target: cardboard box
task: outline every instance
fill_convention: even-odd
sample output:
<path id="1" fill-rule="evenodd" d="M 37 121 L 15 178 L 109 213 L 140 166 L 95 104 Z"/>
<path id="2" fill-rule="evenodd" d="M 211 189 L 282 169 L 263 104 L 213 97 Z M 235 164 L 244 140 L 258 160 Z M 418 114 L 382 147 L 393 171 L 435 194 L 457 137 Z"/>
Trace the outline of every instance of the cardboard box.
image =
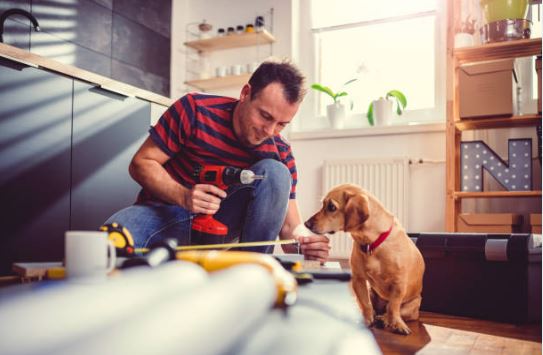
<path id="1" fill-rule="evenodd" d="M 541 97 L 542 85 L 541 74 L 542 58 L 543 57 L 539 56 L 536 59 L 535 64 L 538 80 L 538 113 L 542 114 L 542 104 Z"/>
<path id="2" fill-rule="evenodd" d="M 476 214 L 467 213 L 458 215 L 457 232 L 478 233 L 515 233 L 521 231 L 522 221 L 522 216 L 517 214 L 504 213 L 482 214 Z"/>
<path id="3" fill-rule="evenodd" d="M 541 234 L 542 232 L 542 228 L 541 224 L 542 220 L 542 215 L 540 214 L 530 214 L 529 220 L 530 218 L 531 233 L 537 234 Z"/>
<path id="4" fill-rule="evenodd" d="M 541 294 L 542 280 L 541 257 L 541 235 L 525 234 L 509 234 L 505 235 L 446 233 L 408 233 L 422 253 L 426 264 L 423 285 L 421 310 L 424 311 L 508 322 L 541 322 L 542 299 Z"/>
<path id="5" fill-rule="evenodd" d="M 514 70 L 514 58 L 505 60 L 482 62 L 462 65 L 459 70 L 460 114 L 460 118 L 470 118 L 490 116 L 508 116 L 512 115 L 516 112 L 517 82 L 516 76 Z"/>

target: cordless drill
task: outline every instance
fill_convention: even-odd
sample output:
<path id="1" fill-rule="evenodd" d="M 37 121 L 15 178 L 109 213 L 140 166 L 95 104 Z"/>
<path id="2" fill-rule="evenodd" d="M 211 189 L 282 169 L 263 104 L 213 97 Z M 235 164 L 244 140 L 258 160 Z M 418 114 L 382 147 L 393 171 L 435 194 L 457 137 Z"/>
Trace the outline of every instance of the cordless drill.
<path id="1" fill-rule="evenodd" d="M 245 184 L 250 184 L 256 180 L 264 179 L 264 175 L 256 175 L 253 171 L 230 166 L 210 165 L 197 167 L 194 172 L 194 176 L 197 182 L 203 184 L 208 184 L 216 186 L 225 191 L 230 185 Z M 224 242 L 224 237 L 228 236 L 228 227 L 224 224 L 214 218 L 213 215 L 203 214 L 194 218 L 192 224 L 192 234 L 198 237 L 192 241 L 199 244 L 220 243 Z"/>

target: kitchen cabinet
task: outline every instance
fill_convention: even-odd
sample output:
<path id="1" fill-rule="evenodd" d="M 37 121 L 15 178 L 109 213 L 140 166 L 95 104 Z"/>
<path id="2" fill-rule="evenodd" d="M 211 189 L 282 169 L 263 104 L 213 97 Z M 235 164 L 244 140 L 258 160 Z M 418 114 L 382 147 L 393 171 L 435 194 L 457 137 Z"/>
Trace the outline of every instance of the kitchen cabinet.
<path id="1" fill-rule="evenodd" d="M 452 39 L 449 40 L 450 55 L 448 67 L 452 71 L 451 76 L 453 80 L 448 90 L 452 90 L 452 99 L 450 103 L 447 118 L 446 143 L 446 167 L 447 175 L 446 188 L 446 231 L 453 232 L 457 230 L 458 216 L 461 210 L 461 200 L 468 198 L 502 198 L 525 197 L 541 198 L 541 191 L 496 191 L 464 192 L 460 190 L 460 145 L 462 138 L 462 133 L 469 130 L 490 129 L 507 129 L 513 127 L 520 127 L 541 125 L 541 114 L 516 115 L 507 117 L 503 116 L 471 119 L 460 119 L 460 89 L 458 83 L 460 66 L 464 64 L 486 61 L 541 55 L 541 38 L 529 39 L 495 43 L 456 49 L 452 49 Z M 456 16 L 460 12 L 459 3 L 452 4 L 452 24 Z M 450 33 L 449 38 L 453 37 Z"/>
<path id="2" fill-rule="evenodd" d="M 201 55 L 209 55 L 209 53 L 222 50 L 232 49 L 255 46 L 270 45 L 270 56 L 272 53 L 271 46 L 275 41 L 274 35 L 265 30 L 257 32 L 236 34 L 185 42 L 184 45 L 197 51 Z M 203 91 L 207 91 L 229 87 L 240 86 L 246 83 L 251 75 L 246 73 L 238 75 L 228 75 L 221 77 L 214 77 L 206 79 L 196 79 L 187 81 L 184 83 Z M 190 58 L 187 55 L 187 64 Z M 259 58 L 254 58 L 254 60 L 259 60 Z"/>
<path id="3" fill-rule="evenodd" d="M 2 227 L 0 231 L 0 275 L 10 273 L 12 263 L 18 261 L 61 261 L 64 256 L 64 232 L 71 229 L 95 230 L 115 211 L 133 204 L 140 188 L 128 175 L 128 166 L 131 158 L 147 136 L 151 118 L 151 104 L 147 101 L 119 94 L 70 78 L 7 59 L 0 57 L 0 211 Z"/>
<path id="4" fill-rule="evenodd" d="M 151 103 L 132 97 L 128 97 L 107 91 L 79 81 L 74 81 L 72 158 L 71 185 L 71 206 L 70 225 L 71 229 L 95 230 L 111 215 L 118 210 L 134 203 L 140 187 L 129 175 L 128 166 L 134 154 L 147 136 L 150 123 Z"/>
<path id="5" fill-rule="evenodd" d="M 46 261 L 63 259 L 64 232 L 69 229 L 70 201 L 70 178 L 72 111 L 72 79 L 0 58 L 0 218 L 1 222 L 0 235 L 0 275 L 10 272 L 12 261 L 19 260 Z"/>

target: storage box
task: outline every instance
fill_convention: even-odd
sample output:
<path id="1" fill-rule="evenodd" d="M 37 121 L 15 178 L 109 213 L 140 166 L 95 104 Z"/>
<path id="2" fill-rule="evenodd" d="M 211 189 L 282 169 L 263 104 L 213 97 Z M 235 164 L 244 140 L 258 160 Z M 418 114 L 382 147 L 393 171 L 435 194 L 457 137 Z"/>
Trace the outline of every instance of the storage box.
<path id="1" fill-rule="evenodd" d="M 517 82 L 514 70 L 514 59 L 493 61 L 462 65 L 459 70 L 460 118 L 469 118 L 489 116 L 500 116 L 513 115 L 516 111 Z"/>
<path id="2" fill-rule="evenodd" d="M 541 94 L 542 88 L 541 73 L 542 59 L 541 55 L 536 58 L 535 64 L 538 80 L 538 113 L 542 114 L 542 107 Z"/>
<path id="3" fill-rule="evenodd" d="M 479 214 L 463 213 L 465 214 L 459 214 L 458 219 L 457 228 L 458 232 L 487 233 L 515 233 L 521 231 L 522 223 L 522 216 L 517 214 L 505 213 Z"/>
<path id="4" fill-rule="evenodd" d="M 531 233 L 539 234 L 543 233 L 542 232 L 541 224 L 542 218 L 541 214 L 530 214 L 530 222 L 531 230 L 530 228 Z"/>
<path id="5" fill-rule="evenodd" d="M 445 233 L 439 234 L 421 233 L 410 235 L 423 255 L 426 263 L 423 285 L 421 310 L 484 319 L 517 323 L 532 322 L 541 322 L 542 289 L 541 258 L 541 235 L 527 234 L 508 234 L 508 235 Z"/>

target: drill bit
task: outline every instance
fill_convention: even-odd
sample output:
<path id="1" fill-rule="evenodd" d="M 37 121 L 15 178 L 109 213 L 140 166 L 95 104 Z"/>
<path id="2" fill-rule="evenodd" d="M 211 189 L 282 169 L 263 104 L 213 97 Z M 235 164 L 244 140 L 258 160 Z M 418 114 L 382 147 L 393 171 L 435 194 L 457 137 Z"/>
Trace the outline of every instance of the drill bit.
<path id="1" fill-rule="evenodd" d="M 253 172 L 254 171 L 248 170 L 242 170 L 240 174 L 240 182 L 243 184 L 250 184 L 256 180 L 261 180 L 265 178 L 265 175 L 258 175 Z"/>

